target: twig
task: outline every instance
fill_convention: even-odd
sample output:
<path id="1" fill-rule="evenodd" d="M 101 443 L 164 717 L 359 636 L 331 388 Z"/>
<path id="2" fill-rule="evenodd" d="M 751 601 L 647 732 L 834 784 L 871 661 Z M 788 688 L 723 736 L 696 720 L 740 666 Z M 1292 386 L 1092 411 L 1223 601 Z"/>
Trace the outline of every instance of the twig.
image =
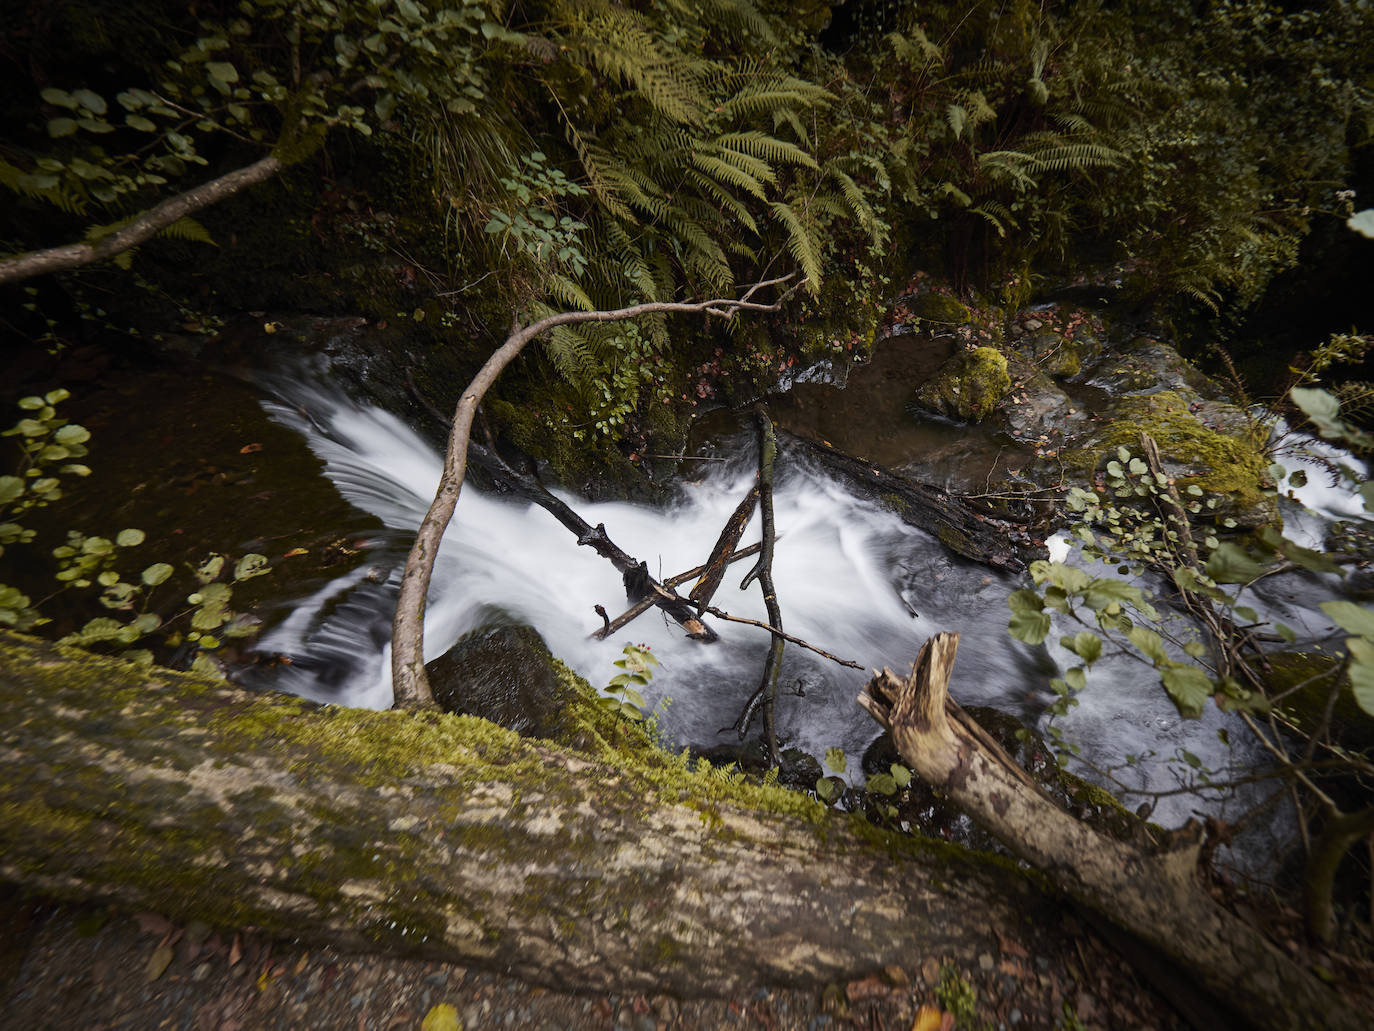
<path id="1" fill-rule="evenodd" d="M 590 636 L 595 639 L 602 640 L 621 629 L 649 609 L 657 604 L 657 598 L 651 595 L 642 599 L 615 619 L 611 620 L 600 630 L 593 632 Z M 675 588 L 683 583 L 700 575 L 706 567 L 701 565 L 663 581 L 663 586 L 670 589 Z M 758 553 L 762 544 L 754 544 L 740 550 L 731 555 L 729 560 L 730 564 Z M 595 606 L 600 615 L 601 606 Z"/>
<path id="2" fill-rule="evenodd" d="M 721 620 L 752 626 L 766 630 L 776 637 L 811 651 L 844 667 L 860 670 L 867 669 L 862 664 L 853 661 L 840 658 L 817 647 L 770 624 L 744 617 L 734 616 L 713 606 L 706 606 L 704 611 Z"/>

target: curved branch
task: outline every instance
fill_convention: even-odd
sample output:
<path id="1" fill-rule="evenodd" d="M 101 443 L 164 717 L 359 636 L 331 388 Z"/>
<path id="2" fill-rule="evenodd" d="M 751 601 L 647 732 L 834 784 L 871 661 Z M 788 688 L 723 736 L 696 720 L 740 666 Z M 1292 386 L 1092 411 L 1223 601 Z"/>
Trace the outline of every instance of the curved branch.
<path id="1" fill-rule="evenodd" d="M 128 225 L 94 243 L 82 242 L 31 252 L 0 260 L 0 284 L 18 281 L 40 275 L 68 270 L 108 259 L 139 244 L 186 216 L 276 175 L 285 166 L 279 158 L 269 155 L 254 163 L 163 201 L 134 218 Z"/>
<path id="2" fill-rule="evenodd" d="M 777 311 L 790 290 L 770 304 L 749 300 L 759 289 L 783 284 L 795 276 L 787 275 L 751 285 L 740 298 L 718 298 L 696 302 L 650 302 L 612 310 L 564 312 L 549 316 L 525 327 L 514 329 L 502 346 L 493 353 L 464 390 L 454 414 L 442 472 L 435 498 L 421 523 L 403 572 L 393 625 L 391 667 L 395 705 L 400 708 L 433 708 L 435 704 L 424 668 L 423 647 L 423 622 L 428 589 L 439 546 L 455 509 L 464 482 L 471 429 L 478 405 L 502 371 L 516 358 L 530 341 L 558 326 L 584 323 L 625 321 L 650 313 L 703 313 L 730 316 L 739 311 Z"/>

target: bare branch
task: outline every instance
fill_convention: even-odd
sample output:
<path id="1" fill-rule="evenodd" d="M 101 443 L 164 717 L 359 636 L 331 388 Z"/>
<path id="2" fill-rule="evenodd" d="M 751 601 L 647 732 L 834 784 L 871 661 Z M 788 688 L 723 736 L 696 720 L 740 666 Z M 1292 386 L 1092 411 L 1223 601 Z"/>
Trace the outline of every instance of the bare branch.
<path id="1" fill-rule="evenodd" d="M 790 275 L 752 284 L 741 298 L 718 298 L 694 302 L 649 302 L 613 310 L 564 312 L 549 316 L 523 328 L 514 327 L 503 345 L 492 354 L 463 392 L 454 413 L 443 468 L 435 498 L 420 525 L 402 577 L 393 626 L 391 667 L 395 705 L 406 708 L 424 708 L 436 705 L 423 666 L 423 621 L 428 588 L 439 546 L 456 507 L 465 476 L 471 428 L 479 404 L 496 379 L 532 339 L 558 326 L 584 323 L 625 321 L 650 313 L 701 313 L 731 315 L 738 311 L 777 311 L 791 290 L 769 304 L 748 300 L 758 289 L 785 284 L 796 276 Z"/>
<path id="2" fill-rule="evenodd" d="M 0 284 L 19 281 L 39 275 L 68 270 L 108 259 L 139 244 L 186 216 L 276 175 L 284 166 L 280 158 L 270 155 L 252 164 L 165 200 L 136 217 L 126 226 L 94 243 L 83 242 L 31 252 L 0 260 Z"/>

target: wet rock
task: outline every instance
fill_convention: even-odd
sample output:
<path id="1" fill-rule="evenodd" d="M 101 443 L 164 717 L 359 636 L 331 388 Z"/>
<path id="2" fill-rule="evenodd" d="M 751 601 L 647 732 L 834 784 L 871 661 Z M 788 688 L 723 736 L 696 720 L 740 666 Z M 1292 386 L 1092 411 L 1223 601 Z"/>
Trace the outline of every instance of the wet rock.
<path id="1" fill-rule="evenodd" d="M 942 365 L 930 381 L 918 388 L 913 399 L 916 407 L 946 418 L 981 422 L 996 408 L 1012 386 L 1006 357 L 992 347 L 978 347 L 956 353 Z"/>
<path id="2" fill-rule="evenodd" d="M 1047 375 L 1038 369 L 1019 361 L 1008 364 L 1015 377 L 1015 385 L 995 414 L 996 424 L 1019 441 L 1037 441 L 1058 434 L 1068 435 L 1082 430 L 1088 420 L 1081 403 L 1075 401 Z"/>
<path id="3" fill-rule="evenodd" d="M 556 739 L 571 730 L 567 717 L 572 690 L 553 672 L 551 656 L 542 638 L 533 628 L 522 625 L 499 625 L 480 628 L 460 639 L 447 653 L 425 665 L 436 699 L 443 710 L 481 717 L 528 736 Z"/>
<path id="4" fill-rule="evenodd" d="M 1199 397 L 1222 398 L 1224 393 L 1218 384 L 1183 359 L 1173 347 L 1149 337 L 1138 337 L 1123 348 L 1113 350 L 1089 371 L 1087 383 L 1116 397 L 1157 393 L 1163 391 L 1180 391 Z"/>

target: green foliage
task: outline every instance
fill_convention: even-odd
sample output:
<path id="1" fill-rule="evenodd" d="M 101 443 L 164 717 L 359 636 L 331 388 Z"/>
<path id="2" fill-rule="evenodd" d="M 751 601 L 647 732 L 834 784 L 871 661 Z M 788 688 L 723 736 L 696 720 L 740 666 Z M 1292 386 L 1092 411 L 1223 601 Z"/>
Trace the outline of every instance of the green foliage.
<path id="1" fill-rule="evenodd" d="M 935 987 L 935 996 L 940 1005 L 954 1017 L 956 1027 L 970 1030 L 987 1028 L 987 1022 L 980 1019 L 977 1012 L 978 990 L 965 978 L 953 964 L 945 963 L 940 968 L 939 981 Z"/>
<path id="2" fill-rule="evenodd" d="M 641 721 L 645 719 L 644 709 L 647 704 L 639 689 L 649 685 L 653 676 L 653 667 L 659 666 L 659 662 L 647 645 L 627 644 L 623 649 L 623 657 L 613 664 L 624 671 L 614 677 L 604 689 L 606 695 L 599 699 L 601 705 L 609 710 L 634 721 Z"/>
<path id="3" fill-rule="evenodd" d="M 232 563 L 223 555 L 212 555 L 190 573 L 197 587 L 180 604 L 162 596 L 154 605 L 154 592 L 177 572 L 168 562 L 152 562 L 132 576 L 120 570 L 121 560 L 146 542 L 143 530 L 126 527 L 111 538 L 69 530 L 63 543 L 53 548 L 55 590 L 36 603 L 15 587 L 0 583 L 0 624 L 26 631 L 51 622 L 38 608 L 68 590 L 89 591 L 109 614 L 91 618 L 79 629 L 62 637 L 59 643 L 81 646 L 110 646 L 125 650 L 139 642 L 159 644 L 166 659 L 176 648 L 193 647 L 190 668 L 217 676 L 220 670 L 210 655 L 227 640 L 256 635 L 258 620 L 230 608 L 234 586 L 270 571 L 266 556 L 248 553 Z M 68 460 L 87 456 L 88 430 L 59 417 L 55 407 L 70 396 L 64 388 L 21 399 L 18 406 L 26 415 L 2 435 L 19 438 L 21 457 L 16 476 L 0 476 L 0 555 L 9 547 L 34 544 L 36 531 L 16 521 L 35 509 L 46 507 L 63 496 L 63 476 L 89 476 L 89 467 Z M 153 663 L 155 653 L 145 648 L 124 652 L 129 659 Z"/>

